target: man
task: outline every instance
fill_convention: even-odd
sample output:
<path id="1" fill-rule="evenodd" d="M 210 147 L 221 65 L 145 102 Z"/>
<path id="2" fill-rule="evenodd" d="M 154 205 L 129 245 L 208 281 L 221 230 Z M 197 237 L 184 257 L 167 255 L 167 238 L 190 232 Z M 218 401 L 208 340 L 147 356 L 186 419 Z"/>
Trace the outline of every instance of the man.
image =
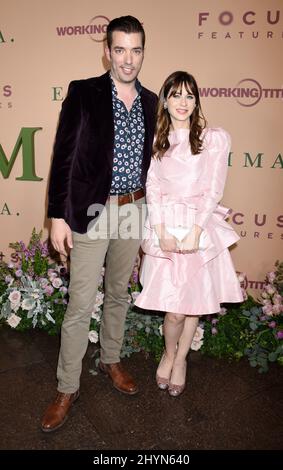
<path id="1" fill-rule="evenodd" d="M 87 349 L 89 326 L 102 267 L 105 261 L 105 291 L 103 317 L 100 332 L 101 351 L 99 369 L 108 375 L 117 390 L 130 395 L 137 393 L 138 388 L 134 380 L 120 363 L 120 355 L 124 334 L 124 326 L 128 305 L 128 282 L 140 244 L 140 237 L 126 238 L 119 235 L 122 222 L 120 215 L 114 231 L 108 227 L 106 236 L 94 237 L 90 235 L 93 219 L 89 214 L 96 214 L 91 208 L 102 205 L 109 211 L 114 206 L 119 209 L 126 204 L 135 208 L 140 214 L 144 201 L 144 191 L 146 176 L 150 161 L 155 121 L 156 95 L 142 86 L 137 79 L 144 57 L 145 34 L 141 23 L 134 17 L 126 16 L 110 21 L 107 30 L 106 56 L 110 63 L 110 71 L 99 77 L 71 82 L 61 113 L 54 148 L 54 154 L 50 179 L 48 216 L 52 218 L 51 241 L 58 252 L 66 256 L 69 248 L 71 259 L 70 299 L 62 326 L 60 351 L 57 371 L 58 391 L 55 399 L 48 407 L 42 420 L 41 427 L 44 432 L 51 432 L 63 425 L 67 418 L 71 406 L 79 396 L 79 383 L 83 358 Z"/>

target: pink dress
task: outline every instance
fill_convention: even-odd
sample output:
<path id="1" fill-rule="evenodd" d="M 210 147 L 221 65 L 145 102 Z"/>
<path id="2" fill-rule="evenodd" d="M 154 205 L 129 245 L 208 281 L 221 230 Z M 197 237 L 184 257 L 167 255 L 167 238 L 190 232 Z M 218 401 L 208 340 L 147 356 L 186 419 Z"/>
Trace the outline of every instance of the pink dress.
<path id="1" fill-rule="evenodd" d="M 141 269 L 141 282 L 143 289 L 135 303 L 139 308 L 175 313 L 194 315 L 210 314 L 219 312 L 221 303 L 239 302 L 243 301 L 241 290 L 228 248 L 240 239 L 230 225 L 224 220 L 230 211 L 217 203 L 222 199 L 228 167 L 227 163 L 230 146 L 230 137 L 222 128 L 204 130 L 203 151 L 198 155 L 192 155 L 189 144 L 189 130 L 185 129 L 173 130 L 169 135 L 170 147 L 161 160 L 152 159 L 148 174 L 146 187 L 147 191 L 148 217 L 146 221 L 142 247 L 144 253 Z M 206 248 L 191 254 L 184 254 L 163 252 L 156 242 L 156 237 L 153 226 L 164 222 L 166 226 L 186 226 L 188 220 L 192 220 L 204 229 L 206 236 Z"/>

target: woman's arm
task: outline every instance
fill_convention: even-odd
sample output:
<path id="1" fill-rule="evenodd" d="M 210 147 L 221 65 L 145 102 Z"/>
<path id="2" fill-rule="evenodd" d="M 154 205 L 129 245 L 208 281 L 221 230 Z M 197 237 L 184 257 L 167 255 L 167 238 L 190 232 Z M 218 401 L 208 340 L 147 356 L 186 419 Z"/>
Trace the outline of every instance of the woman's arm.
<path id="1" fill-rule="evenodd" d="M 204 172 L 201 178 L 201 194 L 195 221 L 196 225 L 204 228 L 213 212 L 216 208 L 223 195 L 228 169 L 228 157 L 231 143 L 229 134 L 221 128 L 216 129 L 211 129 L 207 132 L 211 134 L 206 137 L 205 147 L 208 153 L 206 157 Z"/>

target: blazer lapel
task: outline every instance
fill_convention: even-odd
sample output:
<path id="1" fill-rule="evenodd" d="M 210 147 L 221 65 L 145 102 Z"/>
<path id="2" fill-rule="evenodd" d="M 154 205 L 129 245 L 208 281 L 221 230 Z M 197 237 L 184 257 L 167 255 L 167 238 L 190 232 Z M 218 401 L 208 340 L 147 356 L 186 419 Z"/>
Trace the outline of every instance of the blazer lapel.
<path id="1" fill-rule="evenodd" d="M 93 91 L 93 106 L 96 122 L 99 129 L 99 138 L 102 143 L 102 147 L 107 157 L 107 161 L 112 169 L 113 163 L 114 141 L 114 121 L 113 116 L 112 95 L 111 84 L 108 71 L 107 73 L 98 78 L 94 86 Z"/>

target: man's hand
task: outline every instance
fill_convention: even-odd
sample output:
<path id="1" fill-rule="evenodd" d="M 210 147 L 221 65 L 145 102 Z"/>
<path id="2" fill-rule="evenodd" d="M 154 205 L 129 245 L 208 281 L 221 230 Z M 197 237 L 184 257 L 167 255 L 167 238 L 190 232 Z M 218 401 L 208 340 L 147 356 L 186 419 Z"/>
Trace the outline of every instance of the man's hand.
<path id="1" fill-rule="evenodd" d="M 61 255 L 68 256 L 66 249 L 66 245 L 69 249 L 73 248 L 72 234 L 71 230 L 69 226 L 64 219 L 60 219 L 52 218 L 51 233 L 50 237 L 52 244 L 56 251 L 58 251 Z"/>

